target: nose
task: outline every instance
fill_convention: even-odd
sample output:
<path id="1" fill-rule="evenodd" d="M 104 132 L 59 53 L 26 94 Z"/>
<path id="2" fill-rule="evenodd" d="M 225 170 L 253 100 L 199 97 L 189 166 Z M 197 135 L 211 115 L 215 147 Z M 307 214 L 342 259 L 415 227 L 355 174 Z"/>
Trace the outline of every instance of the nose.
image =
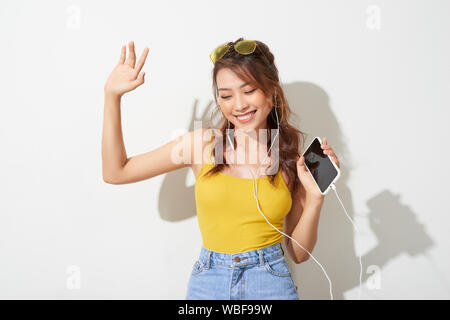
<path id="1" fill-rule="evenodd" d="M 237 95 L 236 102 L 235 112 L 238 113 L 244 113 L 249 110 L 249 105 L 246 103 L 245 98 L 244 99 L 241 95 Z"/>

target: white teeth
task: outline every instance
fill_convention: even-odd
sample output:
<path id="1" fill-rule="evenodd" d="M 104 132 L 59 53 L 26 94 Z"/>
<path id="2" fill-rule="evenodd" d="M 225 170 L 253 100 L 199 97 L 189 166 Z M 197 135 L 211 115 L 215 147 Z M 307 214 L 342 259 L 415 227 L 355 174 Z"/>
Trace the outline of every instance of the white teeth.
<path id="1" fill-rule="evenodd" d="M 256 111 L 256 110 L 252 112 L 248 115 L 244 116 L 238 116 L 237 118 L 240 120 L 244 120 L 248 119 L 253 116 Z"/>

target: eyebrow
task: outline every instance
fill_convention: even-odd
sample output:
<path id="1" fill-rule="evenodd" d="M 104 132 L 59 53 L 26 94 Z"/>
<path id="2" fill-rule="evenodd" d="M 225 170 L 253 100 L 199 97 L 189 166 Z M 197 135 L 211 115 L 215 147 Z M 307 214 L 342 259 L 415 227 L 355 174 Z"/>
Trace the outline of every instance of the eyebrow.
<path id="1" fill-rule="evenodd" d="M 242 88 L 246 86 L 247 85 L 249 85 L 249 83 L 245 83 L 243 84 L 238 88 Z M 220 88 L 218 89 L 219 91 L 224 90 L 232 90 L 229 88 Z"/>

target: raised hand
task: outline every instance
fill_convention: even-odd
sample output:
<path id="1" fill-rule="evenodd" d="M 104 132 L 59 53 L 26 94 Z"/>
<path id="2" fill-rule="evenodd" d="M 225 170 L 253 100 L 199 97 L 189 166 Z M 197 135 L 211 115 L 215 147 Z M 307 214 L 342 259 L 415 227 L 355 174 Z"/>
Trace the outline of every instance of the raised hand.
<path id="1" fill-rule="evenodd" d="M 107 79 L 104 87 L 105 93 L 121 96 L 126 93 L 133 90 L 144 83 L 145 72 L 140 72 L 144 64 L 149 51 L 148 47 L 145 47 L 137 63 L 136 62 L 136 55 L 133 41 L 128 42 L 129 54 L 125 62 L 126 54 L 126 46 L 122 45 L 120 58 L 117 65 L 114 68 Z"/>

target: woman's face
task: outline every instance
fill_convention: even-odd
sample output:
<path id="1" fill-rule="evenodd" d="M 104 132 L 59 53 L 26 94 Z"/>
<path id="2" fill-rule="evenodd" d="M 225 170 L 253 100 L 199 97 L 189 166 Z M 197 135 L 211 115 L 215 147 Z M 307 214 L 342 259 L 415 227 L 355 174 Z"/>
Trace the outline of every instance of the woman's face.
<path id="1" fill-rule="evenodd" d="M 254 130 L 258 133 L 259 129 L 263 129 L 267 128 L 267 117 L 271 110 L 272 106 L 271 99 L 265 97 L 263 91 L 250 84 L 246 83 L 237 76 L 234 72 L 227 68 L 223 68 L 217 74 L 216 79 L 219 97 L 218 100 L 221 110 L 226 118 L 235 125 L 235 130 L 242 129 L 244 132 Z"/>

